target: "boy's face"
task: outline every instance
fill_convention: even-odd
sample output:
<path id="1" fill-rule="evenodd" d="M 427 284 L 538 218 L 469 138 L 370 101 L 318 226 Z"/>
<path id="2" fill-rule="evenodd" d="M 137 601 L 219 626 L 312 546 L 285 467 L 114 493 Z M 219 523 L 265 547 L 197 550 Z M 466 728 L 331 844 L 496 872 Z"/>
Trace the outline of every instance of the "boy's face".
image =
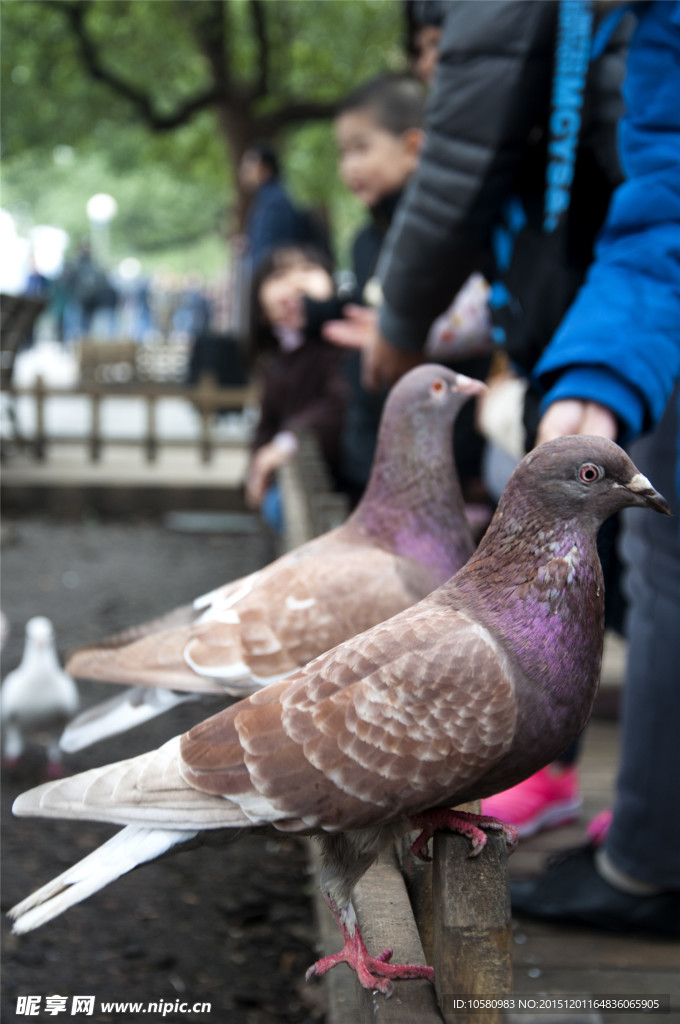
<path id="1" fill-rule="evenodd" d="M 335 131 L 339 154 L 339 172 L 342 180 L 365 207 L 372 207 L 384 196 L 398 191 L 403 188 L 416 167 L 422 134 L 419 129 L 412 129 L 398 136 L 379 126 L 374 114 L 369 109 L 348 111 L 340 115 L 335 122 Z"/>
<path id="2" fill-rule="evenodd" d="M 238 172 L 239 181 L 244 190 L 250 193 L 255 192 L 264 182 L 270 176 L 267 171 L 258 153 L 248 149 L 244 154 L 239 165 Z"/>

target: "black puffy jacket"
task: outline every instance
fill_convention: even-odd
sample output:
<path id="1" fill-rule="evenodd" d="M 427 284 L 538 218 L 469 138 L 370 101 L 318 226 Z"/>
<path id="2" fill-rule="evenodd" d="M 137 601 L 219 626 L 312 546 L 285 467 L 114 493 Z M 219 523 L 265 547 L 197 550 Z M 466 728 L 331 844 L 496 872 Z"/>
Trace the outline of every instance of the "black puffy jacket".
<path id="1" fill-rule="evenodd" d="M 630 26 L 622 25 L 599 58 L 591 62 L 588 73 L 570 207 L 552 236 L 542 233 L 548 127 L 559 5 L 555 0 L 455 0 L 447 6 L 437 70 L 426 117 L 426 141 L 418 169 L 386 241 L 379 270 L 383 285 L 382 333 L 398 348 L 422 347 L 429 325 L 447 306 L 470 273 L 484 265 L 510 198 L 519 197 L 525 221 L 504 276 L 514 299 L 500 312 L 512 357 L 530 369 L 575 295 L 591 260 L 594 239 L 606 212 L 611 191 L 620 179 L 616 149 L 616 124 L 622 112 L 621 88 L 625 67 L 625 45 Z M 606 5 L 597 4 L 596 21 Z"/>

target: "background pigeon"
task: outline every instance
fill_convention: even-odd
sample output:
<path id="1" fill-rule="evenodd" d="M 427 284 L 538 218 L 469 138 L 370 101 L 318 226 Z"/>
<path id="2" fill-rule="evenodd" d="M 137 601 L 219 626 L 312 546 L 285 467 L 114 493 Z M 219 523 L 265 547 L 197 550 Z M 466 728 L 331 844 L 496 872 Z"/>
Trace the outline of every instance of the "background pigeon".
<path id="1" fill-rule="evenodd" d="M 360 934 L 350 899 L 352 887 L 387 842 L 414 823 L 427 830 L 445 824 L 472 837 L 478 849 L 485 840 L 478 826 L 484 819 L 445 809 L 452 805 L 490 795 L 530 775 L 566 748 L 587 722 L 597 686 L 603 638 L 603 580 L 596 548 L 596 533 L 604 518 L 626 506 L 648 506 L 667 513 L 669 507 L 618 446 L 601 438 L 573 437 L 550 442 L 531 452 L 516 469 L 478 551 L 458 574 L 420 603 L 325 654 L 284 682 L 277 683 L 226 709 L 153 752 L 36 789 L 17 798 L 15 813 L 103 820 L 128 826 L 108 843 L 12 909 L 18 933 L 31 930 L 135 866 L 206 830 L 253 828 L 319 835 L 323 852 L 322 892 L 345 937 L 343 952 L 317 962 L 309 971 L 320 975 L 342 960 L 354 967 L 363 986 L 391 993 L 393 977 L 432 977 L 431 968 L 388 964 L 390 951 L 370 958 Z"/>
<path id="2" fill-rule="evenodd" d="M 154 622 L 73 653 L 66 666 L 77 677 L 140 685 L 81 715 L 62 736 L 62 748 L 70 752 L 141 722 L 188 698 L 185 694 L 158 693 L 157 686 L 196 693 L 242 695 L 283 677 L 339 643 L 413 604 L 447 579 L 466 562 L 474 549 L 452 453 L 452 427 L 458 412 L 468 398 L 483 392 L 486 385 L 440 366 L 426 365 L 413 370 L 392 389 L 383 413 L 372 474 L 362 501 L 344 524 L 280 558 L 262 570 L 220 588 Z"/>
<path id="3" fill-rule="evenodd" d="M 47 746 L 47 773 L 54 778 L 62 773 L 58 737 L 65 724 L 78 711 L 79 699 L 76 683 L 62 670 L 57 657 L 54 629 L 50 619 L 40 616 L 29 620 L 26 626 L 25 647 L 20 665 L 5 677 L 0 694 L 0 703 L 4 744 L 3 767 L 15 769 L 24 750 L 26 737 L 45 739 Z"/>

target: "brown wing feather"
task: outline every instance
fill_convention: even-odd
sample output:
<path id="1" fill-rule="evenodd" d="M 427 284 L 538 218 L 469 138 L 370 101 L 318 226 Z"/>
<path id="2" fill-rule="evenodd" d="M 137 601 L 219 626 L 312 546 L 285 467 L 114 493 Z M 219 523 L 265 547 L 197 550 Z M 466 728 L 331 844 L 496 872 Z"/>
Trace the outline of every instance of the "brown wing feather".
<path id="1" fill-rule="evenodd" d="M 198 614 L 193 604 L 190 603 L 179 607 L 161 616 L 147 622 L 129 628 L 100 640 L 94 645 L 82 645 L 69 652 L 66 669 L 70 674 L 74 674 L 72 670 L 72 659 L 84 651 L 101 648 L 115 648 L 124 646 L 144 637 L 152 634 L 186 626 L 194 622 Z"/>
<path id="2" fill-rule="evenodd" d="M 284 818 L 328 831 L 374 825 L 452 798 L 472 786 L 510 748 L 515 726 L 514 692 L 505 658 L 487 633 L 460 613 L 425 600 L 418 609 L 384 623 L 327 654 L 284 683 L 273 686 L 201 723 L 181 739 L 182 776 L 199 790 L 236 797 L 255 788 Z"/>
<path id="3" fill-rule="evenodd" d="M 124 646 L 89 647 L 75 652 L 69 663 L 69 671 L 79 677 L 200 692 L 224 692 L 225 685 L 251 679 L 268 680 L 288 674 L 348 638 L 410 606 L 433 586 L 435 581 L 425 581 L 410 562 L 373 545 L 347 540 L 339 530 L 281 559 L 251 578 L 240 580 L 213 593 L 211 607 L 197 622 L 175 629 L 152 632 Z"/>
<path id="4" fill-rule="evenodd" d="M 97 679 L 132 685 L 156 686 L 187 691 L 224 693 L 223 689 L 211 681 L 196 674 L 186 663 L 184 651 L 193 634 L 192 626 L 163 633 L 155 633 L 120 648 L 85 649 L 75 652 L 69 663 L 69 672 L 80 678 Z"/>
<path id="5" fill-rule="evenodd" d="M 289 562 L 273 573 L 264 571 L 258 585 L 232 608 L 239 618 L 238 629 L 242 660 L 257 678 L 269 678 L 290 672 L 354 635 L 408 607 L 428 591 L 416 592 L 402 570 L 403 560 L 379 548 L 336 543 L 309 557 Z M 214 663 L 215 651 L 209 649 L 212 635 L 208 629 L 202 639 L 191 644 L 191 660 L 196 665 L 208 667 Z"/>

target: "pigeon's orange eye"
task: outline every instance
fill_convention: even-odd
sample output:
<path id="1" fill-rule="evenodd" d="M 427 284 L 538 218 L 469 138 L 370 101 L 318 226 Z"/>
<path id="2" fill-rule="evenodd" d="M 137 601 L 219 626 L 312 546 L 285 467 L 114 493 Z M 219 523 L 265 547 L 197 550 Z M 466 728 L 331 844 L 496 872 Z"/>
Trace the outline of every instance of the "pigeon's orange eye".
<path id="1" fill-rule="evenodd" d="M 431 385 L 431 389 L 434 394 L 438 395 L 444 392 L 445 388 L 444 382 L 437 378 Z"/>
<path id="2" fill-rule="evenodd" d="M 599 480 L 604 474 L 603 470 L 598 465 L 587 463 L 580 467 L 579 474 L 581 481 L 588 484 Z"/>

